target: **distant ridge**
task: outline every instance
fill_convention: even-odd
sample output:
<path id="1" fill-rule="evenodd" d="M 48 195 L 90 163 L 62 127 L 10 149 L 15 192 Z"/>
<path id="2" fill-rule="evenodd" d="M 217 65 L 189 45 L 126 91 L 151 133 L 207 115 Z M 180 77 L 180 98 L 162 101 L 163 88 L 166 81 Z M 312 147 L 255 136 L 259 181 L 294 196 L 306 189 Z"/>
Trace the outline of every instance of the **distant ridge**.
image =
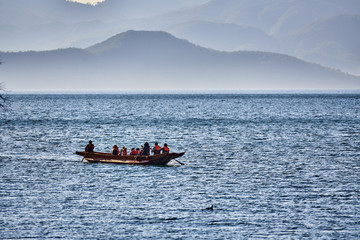
<path id="1" fill-rule="evenodd" d="M 6 79 L 6 85 L 10 85 L 14 89 L 19 89 L 15 86 L 33 86 L 29 89 L 47 89 L 54 84 L 61 89 L 81 89 L 85 87 L 92 89 L 109 89 L 113 90 L 134 89 L 140 89 L 159 90 L 163 89 L 204 90 L 216 89 L 221 90 L 311 90 L 326 89 L 330 90 L 343 89 L 360 89 L 360 78 L 285 55 L 272 53 L 250 51 L 226 52 L 216 51 L 195 45 L 185 40 L 179 39 L 168 33 L 161 31 L 135 31 L 131 30 L 111 37 L 104 41 L 84 49 L 76 49 L 76 48 L 39 52 L 0 53 L 5 62 L 0 72 L 0 78 Z"/>
<path id="2" fill-rule="evenodd" d="M 168 31 L 175 36 L 192 41 L 204 47 L 225 51 L 250 50 L 276 52 L 281 51 L 281 49 L 276 39 L 270 36 L 258 28 L 234 24 L 224 23 L 220 23 L 205 21 L 190 21 L 170 27 Z"/>
<path id="3" fill-rule="evenodd" d="M 302 59 L 305 59 L 309 61 L 322 62 L 329 66 L 334 66 L 341 69 L 350 71 L 357 68 L 360 70 L 360 32 L 354 29 L 360 29 L 360 15 L 346 15 L 338 15 L 317 21 L 301 29 L 287 38 L 284 39 L 292 46 L 297 55 L 300 55 Z"/>
<path id="4" fill-rule="evenodd" d="M 116 54 L 120 51 L 135 51 L 139 52 L 140 50 L 144 51 L 161 50 L 170 50 L 174 51 L 178 47 L 190 48 L 194 50 L 196 47 L 195 45 L 191 44 L 187 41 L 179 39 L 170 34 L 163 31 L 138 31 L 130 30 L 125 32 L 118 34 L 104 41 L 89 47 L 85 49 L 93 54 L 98 55 L 103 55 L 109 53 Z"/>
<path id="5" fill-rule="evenodd" d="M 84 48 L 95 44 L 110 36 L 133 29 L 166 31 L 181 39 L 185 39 L 197 45 L 221 51 L 263 51 L 286 54 L 307 61 L 316 63 L 356 75 L 360 75 L 360 57 L 358 44 L 360 35 L 359 24 L 357 19 L 360 14 L 360 0 L 308 0 L 304 1 L 274 0 L 135 0 L 107 0 L 95 6 L 87 5 L 61 0 L 2 0 L 0 10 L 0 34 L 1 38 L 0 51 L 25 51 L 32 50 L 41 51 L 51 49 L 75 47 Z M 336 33 L 335 39 L 330 35 Z"/>

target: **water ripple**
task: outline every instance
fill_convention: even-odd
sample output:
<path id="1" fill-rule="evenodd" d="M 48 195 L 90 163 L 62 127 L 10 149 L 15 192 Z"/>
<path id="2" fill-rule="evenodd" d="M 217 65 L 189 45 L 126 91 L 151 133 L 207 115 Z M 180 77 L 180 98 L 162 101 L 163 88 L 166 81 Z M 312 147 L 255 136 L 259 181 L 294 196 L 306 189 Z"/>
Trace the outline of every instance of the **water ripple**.
<path id="1" fill-rule="evenodd" d="M 263 238 L 280 239 L 287 238 L 356 239 L 360 237 L 359 225 L 360 197 L 360 95 L 354 95 L 166 95 L 13 95 L 11 109 L 0 116 L 0 165 L 1 171 L 0 194 L 0 239 L 44 239 L 51 238 L 74 239 L 245 239 Z M 83 163 L 73 152 L 83 148 L 89 139 L 93 140 L 98 151 L 109 151 L 114 144 L 138 147 L 146 141 L 168 142 L 172 151 L 187 151 L 180 161 L 187 163 L 183 167 L 173 161 L 168 167 L 108 165 Z M 206 210 L 212 204 L 215 210 Z"/>

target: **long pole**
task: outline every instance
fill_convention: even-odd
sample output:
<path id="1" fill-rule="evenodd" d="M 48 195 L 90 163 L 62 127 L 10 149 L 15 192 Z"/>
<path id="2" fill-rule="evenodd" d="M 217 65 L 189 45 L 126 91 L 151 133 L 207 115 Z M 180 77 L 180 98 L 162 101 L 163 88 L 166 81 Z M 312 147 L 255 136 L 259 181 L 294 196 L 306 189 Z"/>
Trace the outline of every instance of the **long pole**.
<path id="1" fill-rule="evenodd" d="M 186 165 L 185 164 L 175 159 L 173 160 L 177 161 L 177 162 L 182 165 Z"/>
<path id="2" fill-rule="evenodd" d="M 84 156 L 81 161 L 82 163 L 85 158 L 87 153 L 88 152 L 85 152 Z"/>

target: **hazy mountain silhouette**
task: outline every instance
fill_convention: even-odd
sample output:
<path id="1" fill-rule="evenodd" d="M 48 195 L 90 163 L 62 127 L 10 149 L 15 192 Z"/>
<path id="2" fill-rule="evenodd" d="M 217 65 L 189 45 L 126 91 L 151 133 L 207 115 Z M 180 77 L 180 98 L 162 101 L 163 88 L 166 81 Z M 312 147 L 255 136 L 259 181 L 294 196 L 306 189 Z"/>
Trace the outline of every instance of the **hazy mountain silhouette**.
<path id="1" fill-rule="evenodd" d="M 0 0 L 0 35 L 2 39 L 0 46 L 0 50 L 7 51 L 46 50 L 48 49 L 72 47 L 84 47 L 97 42 L 104 38 L 129 29 L 128 26 L 134 18 L 149 17 L 166 13 L 173 10 L 177 10 L 187 6 L 197 5 L 207 0 L 174 0 L 170 1 L 166 0 L 107 0 L 95 6 L 81 4 L 64 0 Z"/>
<path id="2" fill-rule="evenodd" d="M 222 52 L 204 48 L 195 45 L 187 41 L 179 39 L 165 32 L 141 31 L 128 31 L 112 37 L 102 42 L 85 49 L 67 49 L 39 52 L 0 53 L 5 62 L 0 72 L 1 79 L 6 79 L 5 84 L 12 89 L 26 88 L 31 89 L 48 89 L 51 85 L 61 89 L 151 89 L 155 90 L 162 89 L 294 89 L 360 89 L 360 79 L 355 77 L 314 64 L 305 62 L 289 56 L 279 54 L 247 51 L 231 52 Z"/>
<path id="3" fill-rule="evenodd" d="M 192 21 L 174 26 L 169 26 L 168 32 L 176 36 L 184 39 L 188 39 L 192 42 L 204 47 L 227 51 L 246 50 L 250 50 L 274 52 L 282 52 L 283 50 L 278 41 L 261 30 L 253 27 L 243 26 L 235 24 L 220 23 L 201 21 Z"/>
<path id="4" fill-rule="evenodd" d="M 169 32 L 180 38 L 184 38 L 198 45 L 219 50 L 233 51 L 242 50 L 251 50 L 277 52 L 316 62 L 323 65 L 337 68 L 360 76 L 360 63 L 358 54 L 350 50 L 345 40 L 358 39 L 358 25 L 351 23 L 343 17 L 335 17 L 341 15 L 352 15 L 353 21 L 356 15 L 360 15 L 360 0 L 309 0 L 305 1 L 283 0 L 178 0 L 108 0 L 95 6 L 91 6 L 62 0 L 0 0 L 0 34 L 2 38 L 0 45 L 0 51 L 11 51 L 46 50 L 52 49 L 73 47 L 84 48 L 118 33 L 133 29 L 144 30 L 160 30 Z M 328 40 L 329 33 L 339 31 L 337 26 L 341 26 L 349 31 L 341 32 L 343 39 Z M 299 37 L 300 43 L 295 40 Z"/>
<path id="5" fill-rule="evenodd" d="M 284 40 L 293 47 L 294 54 L 310 61 L 319 62 L 340 69 L 351 71 L 357 68 L 360 72 L 360 31 L 356 30 L 360 28 L 360 15 L 340 15 L 318 21 L 302 29 Z"/>
<path id="6" fill-rule="evenodd" d="M 298 1 L 276 0 L 244 1 L 232 0 L 225 1 L 219 0 L 213 0 L 205 4 L 152 18 L 141 25 L 145 28 L 155 25 L 177 36 L 207 47 L 222 50 L 245 50 L 254 49 L 265 51 L 284 53 L 325 65 L 345 70 L 360 75 L 360 62 L 357 56 L 347 51 L 343 41 L 335 44 L 326 39 L 328 35 L 319 36 L 322 32 L 300 36 L 298 32 L 332 18 L 333 25 L 329 24 L 329 32 L 337 33 L 337 26 L 341 25 L 348 30 L 341 37 L 349 39 L 357 39 L 359 27 L 355 24 L 342 24 L 347 21 L 336 16 L 341 15 L 360 14 L 360 1 L 352 0 L 347 1 L 331 0 L 320 0 Z M 312 48 L 304 49 L 293 43 L 292 38 L 296 43 L 296 36 L 307 37 L 306 42 L 322 42 Z M 240 41 L 238 47 L 234 48 L 233 40 Z M 268 34 L 268 38 L 261 35 L 259 31 Z M 233 24 L 241 26 L 242 30 L 235 28 Z M 213 31 L 213 36 L 209 37 L 211 31 Z M 279 39 L 282 43 L 279 49 Z M 207 24 L 199 24 L 200 21 Z M 223 29 L 219 29 L 219 24 Z M 253 32 L 257 29 L 258 33 Z M 316 33 L 315 29 L 311 32 Z"/>
<path id="7" fill-rule="evenodd" d="M 310 0 L 306 1 L 272 0 L 259 0 L 255 1 L 249 0 L 213 0 L 200 6 L 190 8 L 171 13 L 161 16 L 156 19 L 158 23 L 179 23 L 197 20 L 222 23 L 230 23 L 255 27 L 260 29 L 269 34 L 275 36 L 286 36 L 295 32 L 303 27 L 320 19 L 327 18 L 335 15 L 344 14 L 360 14 L 360 2 L 356 0 L 349 0 L 345 1 L 335 0 Z"/>
<path id="8" fill-rule="evenodd" d="M 97 35 L 102 35 L 107 33 L 108 25 L 97 17 L 97 9 L 92 6 L 59 0 L 33 0 L 29 1 L 25 0 L 0 0 L 0 34 L 2 37 L 0 46 L 0 50 L 14 51 L 43 50 L 76 46 L 79 43 L 93 43 L 92 38 L 97 39 Z"/>
<path id="9" fill-rule="evenodd" d="M 310 49 L 327 42 L 333 42 L 340 45 L 345 47 L 348 52 L 352 52 L 357 55 L 360 55 L 360 49 L 359 45 L 360 41 L 360 31 L 353 31 L 356 29 L 360 29 L 360 15 L 338 15 L 333 17 L 318 21 L 298 31 L 294 34 L 289 37 L 291 44 L 296 44 L 296 48 L 304 50 Z"/>

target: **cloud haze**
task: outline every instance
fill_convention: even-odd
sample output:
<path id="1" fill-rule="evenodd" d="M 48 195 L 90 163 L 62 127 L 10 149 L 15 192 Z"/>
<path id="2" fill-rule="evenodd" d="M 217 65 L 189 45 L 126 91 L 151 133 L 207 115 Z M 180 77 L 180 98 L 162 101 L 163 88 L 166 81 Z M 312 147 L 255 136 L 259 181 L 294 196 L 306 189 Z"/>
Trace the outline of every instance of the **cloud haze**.
<path id="1" fill-rule="evenodd" d="M 76 2 L 80 3 L 85 4 L 95 5 L 101 2 L 103 2 L 106 0 L 68 0 L 66 1 L 72 2 Z"/>

